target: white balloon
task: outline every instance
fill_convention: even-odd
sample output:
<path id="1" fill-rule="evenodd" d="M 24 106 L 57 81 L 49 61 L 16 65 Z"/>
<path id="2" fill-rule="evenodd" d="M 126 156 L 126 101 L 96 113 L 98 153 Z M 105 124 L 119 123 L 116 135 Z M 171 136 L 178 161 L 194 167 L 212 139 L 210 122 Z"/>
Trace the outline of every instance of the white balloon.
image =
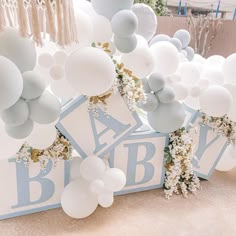
<path id="1" fill-rule="evenodd" d="M 132 71 L 135 76 L 139 78 L 143 78 L 149 75 L 152 71 L 154 67 L 154 58 L 149 48 L 141 47 L 137 47 L 134 51 L 128 54 L 126 54 L 122 55 L 121 60 L 125 65 L 128 68 Z"/>
<path id="2" fill-rule="evenodd" d="M 175 94 L 175 96 L 176 100 L 180 101 L 185 99 L 188 95 L 188 89 L 181 83 L 176 83 L 171 85 L 174 90 Z"/>
<path id="3" fill-rule="evenodd" d="M 29 40 L 31 39 L 21 37 L 15 29 L 11 28 L 6 29 L 0 33 L 0 55 L 6 57 L 14 63 L 22 73 L 26 71 L 34 70 L 33 69 L 36 63 L 36 49 L 33 41 Z"/>
<path id="4" fill-rule="evenodd" d="M 101 15 L 97 15 L 92 18 L 93 28 L 93 33 L 92 42 L 99 43 L 97 42 L 104 43 L 108 42 L 111 40 L 113 33 L 112 34 L 111 24 L 109 20 L 103 16 Z M 102 32 L 101 34 L 101 30 L 102 28 Z"/>
<path id="5" fill-rule="evenodd" d="M 156 43 L 158 42 L 162 42 L 165 41 L 169 42 L 171 38 L 167 35 L 165 34 L 159 34 L 155 36 L 154 36 L 150 42 L 149 43 L 150 47 L 151 46 Z"/>
<path id="6" fill-rule="evenodd" d="M 89 181 L 93 181 L 93 180 L 102 178 L 103 175 L 105 171 L 105 165 L 102 159 L 96 156 L 88 156 L 90 157 L 85 158 L 81 164 L 80 167 L 80 171 L 81 175 L 85 180 Z"/>
<path id="7" fill-rule="evenodd" d="M 149 48 L 148 42 L 147 41 L 143 36 L 136 34 L 137 42 L 137 47 L 144 47 Z"/>
<path id="8" fill-rule="evenodd" d="M 57 97 L 47 91 L 45 91 L 39 98 L 32 100 L 31 99 L 28 103 L 30 112 L 30 118 L 34 121 L 40 124 L 49 124 L 55 121 L 59 118 L 61 110 L 61 104 Z"/>
<path id="9" fill-rule="evenodd" d="M 223 87 L 227 89 L 231 94 L 234 100 L 235 98 L 236 100 L 236 85 L 228 84 L 224 84 Z"/>
<path id="10" fill-rule="evenodd" d="M 236 84 L 235 72 L 236 64 L 236 53 L 235 53 L 231 55 L 227 58 L 226 59 L 225 63 L 223 65 L 223 71 L 225 78 L 225 80 L 227 83 Z"/>
<path id="11" fill-rule="evenodd" d="M 103 181 L 99 179 L 95 179 L 97 180 L 93 180 L 90 184 L 89 187 L 90 191 L 94 194 L 101 194 L 104 190 L 104 186 L 105 186 Z"/>
<path id="12" fill-rule="evenodd" d="M 73 218 L 80 219 L 85 218 L 91 215 L 96 209 L 98 205 L 97 197 L 89 191 L 88 183 L 86 181 L 79 179 L 69 184 L 64 190 L 62 194 L 61 200 L 61 204 L 64 211 L 67 215 Z"/>
<path id="13" fill-rule="evenodd" d="M 222 67 L 226 59 L 222 56 L 218 55 L 215 55 L 208 57 L 206 61 L 205 66 L 207 67 L 212 66 L 210 67 L 220 68 Z"/>
<path id="14" fill-rule="evenodd" d="M 67 60 L 65 69 L 66 73 L 66 78 L 76 91 L 77 91 L 81 94 L 90 96 L 94 96 L 102 94 L 107 91 L 111 88 L 114 82 L 116 75 L 115 65 L 111 59 L 106 53 L 99 49 L 86 47 L 81 49 L 80 49 L 73 53 Z"/>
<path id="15" fill-rule="evenodd" d="M 17 126 L 21 125 L 26 122 L 29 116 L 29 109 L 27 103 L 23 99 L 19 99 L 13 106 L 7 109 L 0 112 L 0 115 L 5 124 L 11 126 Z"/>
<path id="16" fill-rule="evenodd" d="M 33 71 L 28 71 L 23 73 L 23 89 L 21 97 L 28 100 L 29 99 L 34 99 L 40 97 L 44 91 L 46 87 L 46 82 L 42 76 L 40 74 Z"/>
<path id="17" fill-rule="evenodd" d="M 7 135 L 7 134 L 4 129 L 4 124 L 0 118 L 0 141 L 1 145 L 0 146 L 0 160 L 5 159 L 7 159 L 11 157 L 17 153 L 19 151 L 23 144 L 23 142 L 22 140 L 14 139 Z"/>
<path id="18" fill-rule="evenodd" d="M 81 157 L 77 156 L 75 156 L 70 162 L 70 182 L 71 182 L 80 178 L 81 177 L 80 172 L 80 166 L 82 162 L 83 161 Z"/>
<path id="19" fill-rule="evenodd" d="M 93 23 L 91 17 L 82 11 L 78 10 L 74 12 L 76 13 L 75 14 L 76 26 L 78 38 L 79 44 L 81 46 L 88 46 L 90 45 L 92 41 L 94 28 L 93 27 Z"/>
<path id="20" fill-rule="evenodd" d="M 206 59 L 199 54 L 195 54 L 193 60 L 193 62 L 196 62 L 201 64 L 205 64 L 206 63 Z"/>
<path id="21" fill-rule="evenodd" d="M 53 65 L 54 61 L 54 60 L 51 54 L 49 53 L 42 53 L 42 54 L 38 56 L 38 62 L 39 66 L 43 67 L 44 68 L 49 68 Z"/>
<path id="22" fill-rule="evenodd" d="M 51 89 L 54 94 L 58 97 L 63 99 L 67 99 L 67 100 L 72 98 L 76 96 L 77 94 L 76 92 L 69 83 L 66 79 L 61 79 L 63 80 L 53 81 L 51 84 Z"/>
<path id="23" fill-rule="evenodd" d="M 156 32 L 157 26 L 157 18 L 155 13 L 151 7 L 145 4 L 141 3 L 138 3 L 133 5 L 132 10 L 134 12 L 138 19 L 138 28 L 136 32 L 137 34 L 141 35 L 148 41 L 152 39 Z"/>
<path id="24" fill-rule="evenodd" d="M 221 171 L 229 171 L 235 167 L 236 167 L 236 159 L 234 158 L 235 154 L 236 154 L 234 145 L 229 145 L 225 151 L 216 167 L 216 170 Z"/>
<path id="25" fill-rule="evenodd" d="M 188 96 L 189 97 L 185 98 L 184 103 L 188 106 L 195 110 L 199 110 L 201 109 L 200 105 L 199 98 Z"/>
<path id="26" fill-rule="evenodd" d="M 215 84 L 222 85 L 224 82 L 224 75 L 221 69 L 222 68 L 207 67 L 203 72 L 203 76 L 209 80 L 211 84 Z"/>
<path id="27" fill-rule="evenodd" d="M 208 115 L 215 117 L 221 117 L 228 113 L 232 104 L 232 97 L 228 90 L 223 87 L 217 85 L 213 85 L 203 92 L 200 97 L 200 104 L 202 111 L 206 113 Z"/>
<path id="28" fill-rule="evenodd" d="M 15 104 L 17 102 L 21 95 L 23 90 L 23 80 L 20 72 L 14 63 L 13 63 L 8 59 L 4 57 L 0 56 L 0 111 L 8 108 Z"/>
<path id="29" fill-rule="evenodd" d="M 234 122 L 236 122 L 236 99 L 234 99 L 230 109 L 227 115 L 230 120 Z"/>
<path id="30" fill-rule="evenodd" d="M 185 84 L 190 86 L 196 83 L 200 78 L 200 73 L 198 69 L 194 63 L 190 62 L 184 62 L 186 63 L 182 63 L 178 69 L 178 73 L 181 77 L 181 82 Z"/>
<path id="31" fill-rule="evenodd" d="M 40 149 L 41 150 L 46 149 L 52 145 L 56 139 L 57 137 L 57 131 L 53 124 L 48 125 L 44 125 L 36 124 L 35 122 L 34 128 L 30 136 L 28 136 L 26 140 L 28 144 L 32 147 L 36 149 Z"/>
<path id="32" fill-rule="evenodd" d="M 158 43 L 154 43 L 150 48 L 153 54 L 155 61 L 156 68 L 154 70 L 155 72 L 159 72 L 164 75 L 169 75 L 175 73 L 179 65 L 179 62 L 178 51 L 175 46 L 168 42 L 156 42 Z"/>
<path id="33" fill-rule="evenodd" d="M 65 68 L 61 65 L 56 64 L 54 65 L 50 68 L 50 72 L 49 72 L 51 77 L 52 77 L 53 80 L 59 80 L 63 79 L 65 75 L 64 69 Z"/>
<path id="34" fill-rule="evenodd" d="M 196 85 L 196 86 L 191 87 L 189 93 L 190 96 L 195 97 L 196 97 L 196 98 L 200 96 L 201 92 L 201 91 L 200 87 Z"/>
<path id="35" fill-rule="evenodd" d="M 204 90 L 208 88 L 210 84 L 208 80 L 205 78 L 200 78 L 202 79 L 198 80 L 197 85 L 201 88 L 199 89 Z"/>
<path id="36" fill-rule="evenodd" d="M 75 15 L 77 11 L 82 11 L 86 13 L 87 14 L 92 17 L 98 14 L 94 11 L 92 4 L 90 4 L 92 3 L 86 0 L 73 0 L 73 4 L 75 13 Z"/>
<path id="37" fill-rule="evenodd" d="M 58 50 L 60 51 L 56 51 L 53 56 L 54 63 L 58 65 L 65 65 L 66 57 L 67 59 L 67 55 L 64 51 Z"/>
<path id="38" fill-rule="evenodd" d="M 112 206 L 112 205 L 114 201 L 113 193 L 111 192 L 104 192 L 106 193 L 102 193 L 98 195 L 98 201 L 99 205 L 100 205 L 105 208 L 107 208 L 111 206 Z"/>
<path id="39" fill-rule="evenodd" d="M 125 187 L 126 181 L 126 177 L 123 171 L 119 169 L 115 168 L 111 168 L 107 170 L 106 169 L 105 175 L 104 173 L 103 179 L 105 186 L 105 188 L 113 192 L 116 192 L 121 190 Z"/>
<path id="40" fill-rule="evenodd" d="M 130 36 L 125 37 L 121 37 L 117 35 L 114 35 L 114 43 L 118 51 L 122 53 L 130 53 L 136 49 L 138 41 L 137 42 L 137 38 L 135 34 Z"/>

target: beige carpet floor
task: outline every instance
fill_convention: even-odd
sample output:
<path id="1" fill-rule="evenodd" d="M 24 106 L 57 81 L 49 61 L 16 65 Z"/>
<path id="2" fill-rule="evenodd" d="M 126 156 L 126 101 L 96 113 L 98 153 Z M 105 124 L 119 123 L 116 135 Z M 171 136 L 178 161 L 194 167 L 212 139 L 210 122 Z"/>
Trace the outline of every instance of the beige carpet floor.
<path id="1" fill-rule="evenodd" d="M 17 235 L 24 236 L 49 236 L 53 235 L 66 236 L 88 236 L 92 235 L 111 236 L 139 236 L 165 236 L 232 236 L 236 236 L 236 169 L 227 173 L 215 172 L 210 181 L 202 181 L 202 191 L 196 196 L 190 195 L 188 199 L 185 199 L 180 196 L 176 196 L 169 200 L 165 200 L 162 189 L 116 197 L 113 207 L 108 209 L 98 208 L 96 212 L 89 218 L 82 220 L 77 220 L 71 219 L 65 215 L 61 209 L 52 210 L 7 220 L 0 222 L 0 236 L 13 236 Z"/>

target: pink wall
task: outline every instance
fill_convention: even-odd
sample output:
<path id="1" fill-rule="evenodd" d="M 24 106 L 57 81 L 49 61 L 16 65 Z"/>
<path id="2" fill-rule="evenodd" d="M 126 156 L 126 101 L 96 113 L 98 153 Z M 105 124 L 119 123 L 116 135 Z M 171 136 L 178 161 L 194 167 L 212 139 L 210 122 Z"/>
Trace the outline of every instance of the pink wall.
<path id="1" fill-rule="evenodd" d="M 231 54 L 236 52 L 236 22 L 234 21 L 226 20 L 222 22 L 223 24 L 221 29 L 214 40 L 213 43 L 211 50 L 207 53 L 207 57 L 211 55 L 221 55 L 226 57 Z M 188 29 L 187 17 L 158 17 L 158 25 L 157 32 L 158 34 L 163 33 L 168 35 L 171 36 L 179 29 L 183 28 L 184 29 Z"/>

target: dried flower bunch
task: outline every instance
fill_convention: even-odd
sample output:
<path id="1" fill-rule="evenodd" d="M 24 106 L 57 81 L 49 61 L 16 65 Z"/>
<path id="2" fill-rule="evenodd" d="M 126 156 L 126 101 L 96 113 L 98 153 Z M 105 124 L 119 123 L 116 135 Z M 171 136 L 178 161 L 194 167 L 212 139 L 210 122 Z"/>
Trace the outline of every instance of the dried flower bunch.
<path id="1" fill-rule="evenodd" d="M 226 137 L 229 144 L 236 144 L 236 123 L 230 120 L 226 115 L 222 117 L 216 117 L 208 116 L 205 114 L 203 114 L 202 117 L 202 122 L 203 124 L 208 126 L 213 129 L 213 131 L 224 137 Z"/>
<path id="2" fill-rule="evenodd" d="M 193 141 L 188 132 L 185 128 L 181 128 L 181 129 L 169 134 L 169 145 L 165 148 L 164 152 L 165 158 L 165 165 L 166 173 L 164 186 L 164 190 L 166 198 L 168 199 L 174 194 L 172 193 L 179 194 L 183 194 L 184 198 L 188 196 L 188 192 L 195 194 L 200 188 L 200 180 L 195 174 L 193 170 L 192 159 L 194 158 L 193 151 Z"/>
<path id="3" fill-rule="evenodd" d="M 58 136 L 52 146 L 47 149 L 43 150 L 38 150 L 31 147 L 26 143 L 22 146 L 21 150 L 16 154 L 16 161 L 19 162 L 23 161 L 28 168 L 32 163 L 40 163 L 41 170 L 45 170 L 49 160 L 53 160 L 54 167 L 56 167 L 58 161 L 63 160 L 72 160 L 72 151 L 73 149 L 70 143 L 62 134 L 58 132 Z"/>

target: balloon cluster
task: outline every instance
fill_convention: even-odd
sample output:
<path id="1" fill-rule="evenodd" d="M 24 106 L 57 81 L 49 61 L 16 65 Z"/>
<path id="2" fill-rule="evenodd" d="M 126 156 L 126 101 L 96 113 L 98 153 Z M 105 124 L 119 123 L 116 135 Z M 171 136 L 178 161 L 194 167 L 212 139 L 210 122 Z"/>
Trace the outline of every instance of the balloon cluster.
<path id="1" fill-rule="evenodd" d="M 1 139 L 5 139 L 4 143 L 11 140 L 6 139 L 5 133 L 13 139 L 17 139 L 22 141 L 10 141 L 13 146 L 16 142 L 18 150 L 13 149 L 11 155 L 15 153 L 19 150 L 19 143 L 22 144 L 23 140 L 27 138 L 27 142 L 35 147 L 45 148 L 51 145 L 55 140 L 57 133 L 53 123 L 58 119 L 61 111 L 61 105 L 59 100 L 52 94 L 46 90 L 46 84 L 43 78 L 37 73 L 33 71 L 36 61 L 36 50 L 34 45 L 29 39 L 21 38 L 15 30 L 11 29 L 6 29 L 4 32 L 0 33 L 0 68 L 1 72 L 0 83 L 0 116 L 4 124 L 1 125 L 5 132 L 1 132 Z M 47 130 L 46 134 L 51 133 L 45 138 L 39 135 L 43 130 Z M 4 152 L 4 158 L 9 152 L 4 147 L 0 150 Z M 40 139 L 42 139 L 43 145 L 38 144 Z M 46 129 L 41 127 L 43 125 L 49 125 Z"/>
<path id="2" fill-rule="evenodd" d="M 113 204 L 114 198 L 114 193 L 123 189 L 126 183 L 126 177 L 124 173 L 119 169 L 115 168 L 110 168 L 109 163 L 103 160 L 96 156 L 89 156 L 83 160 L 79 158 L 75 158 L 75 160 L 71 162 L 71 177 L 72 181 L 65 189 L 62 195 L 61 200 L 62 207 L 66 214 L 73 218 L 81 219 L 87 217 L 93 213 L 97 209 L 98 204 L 105 208 L 109 207 Z"/>

